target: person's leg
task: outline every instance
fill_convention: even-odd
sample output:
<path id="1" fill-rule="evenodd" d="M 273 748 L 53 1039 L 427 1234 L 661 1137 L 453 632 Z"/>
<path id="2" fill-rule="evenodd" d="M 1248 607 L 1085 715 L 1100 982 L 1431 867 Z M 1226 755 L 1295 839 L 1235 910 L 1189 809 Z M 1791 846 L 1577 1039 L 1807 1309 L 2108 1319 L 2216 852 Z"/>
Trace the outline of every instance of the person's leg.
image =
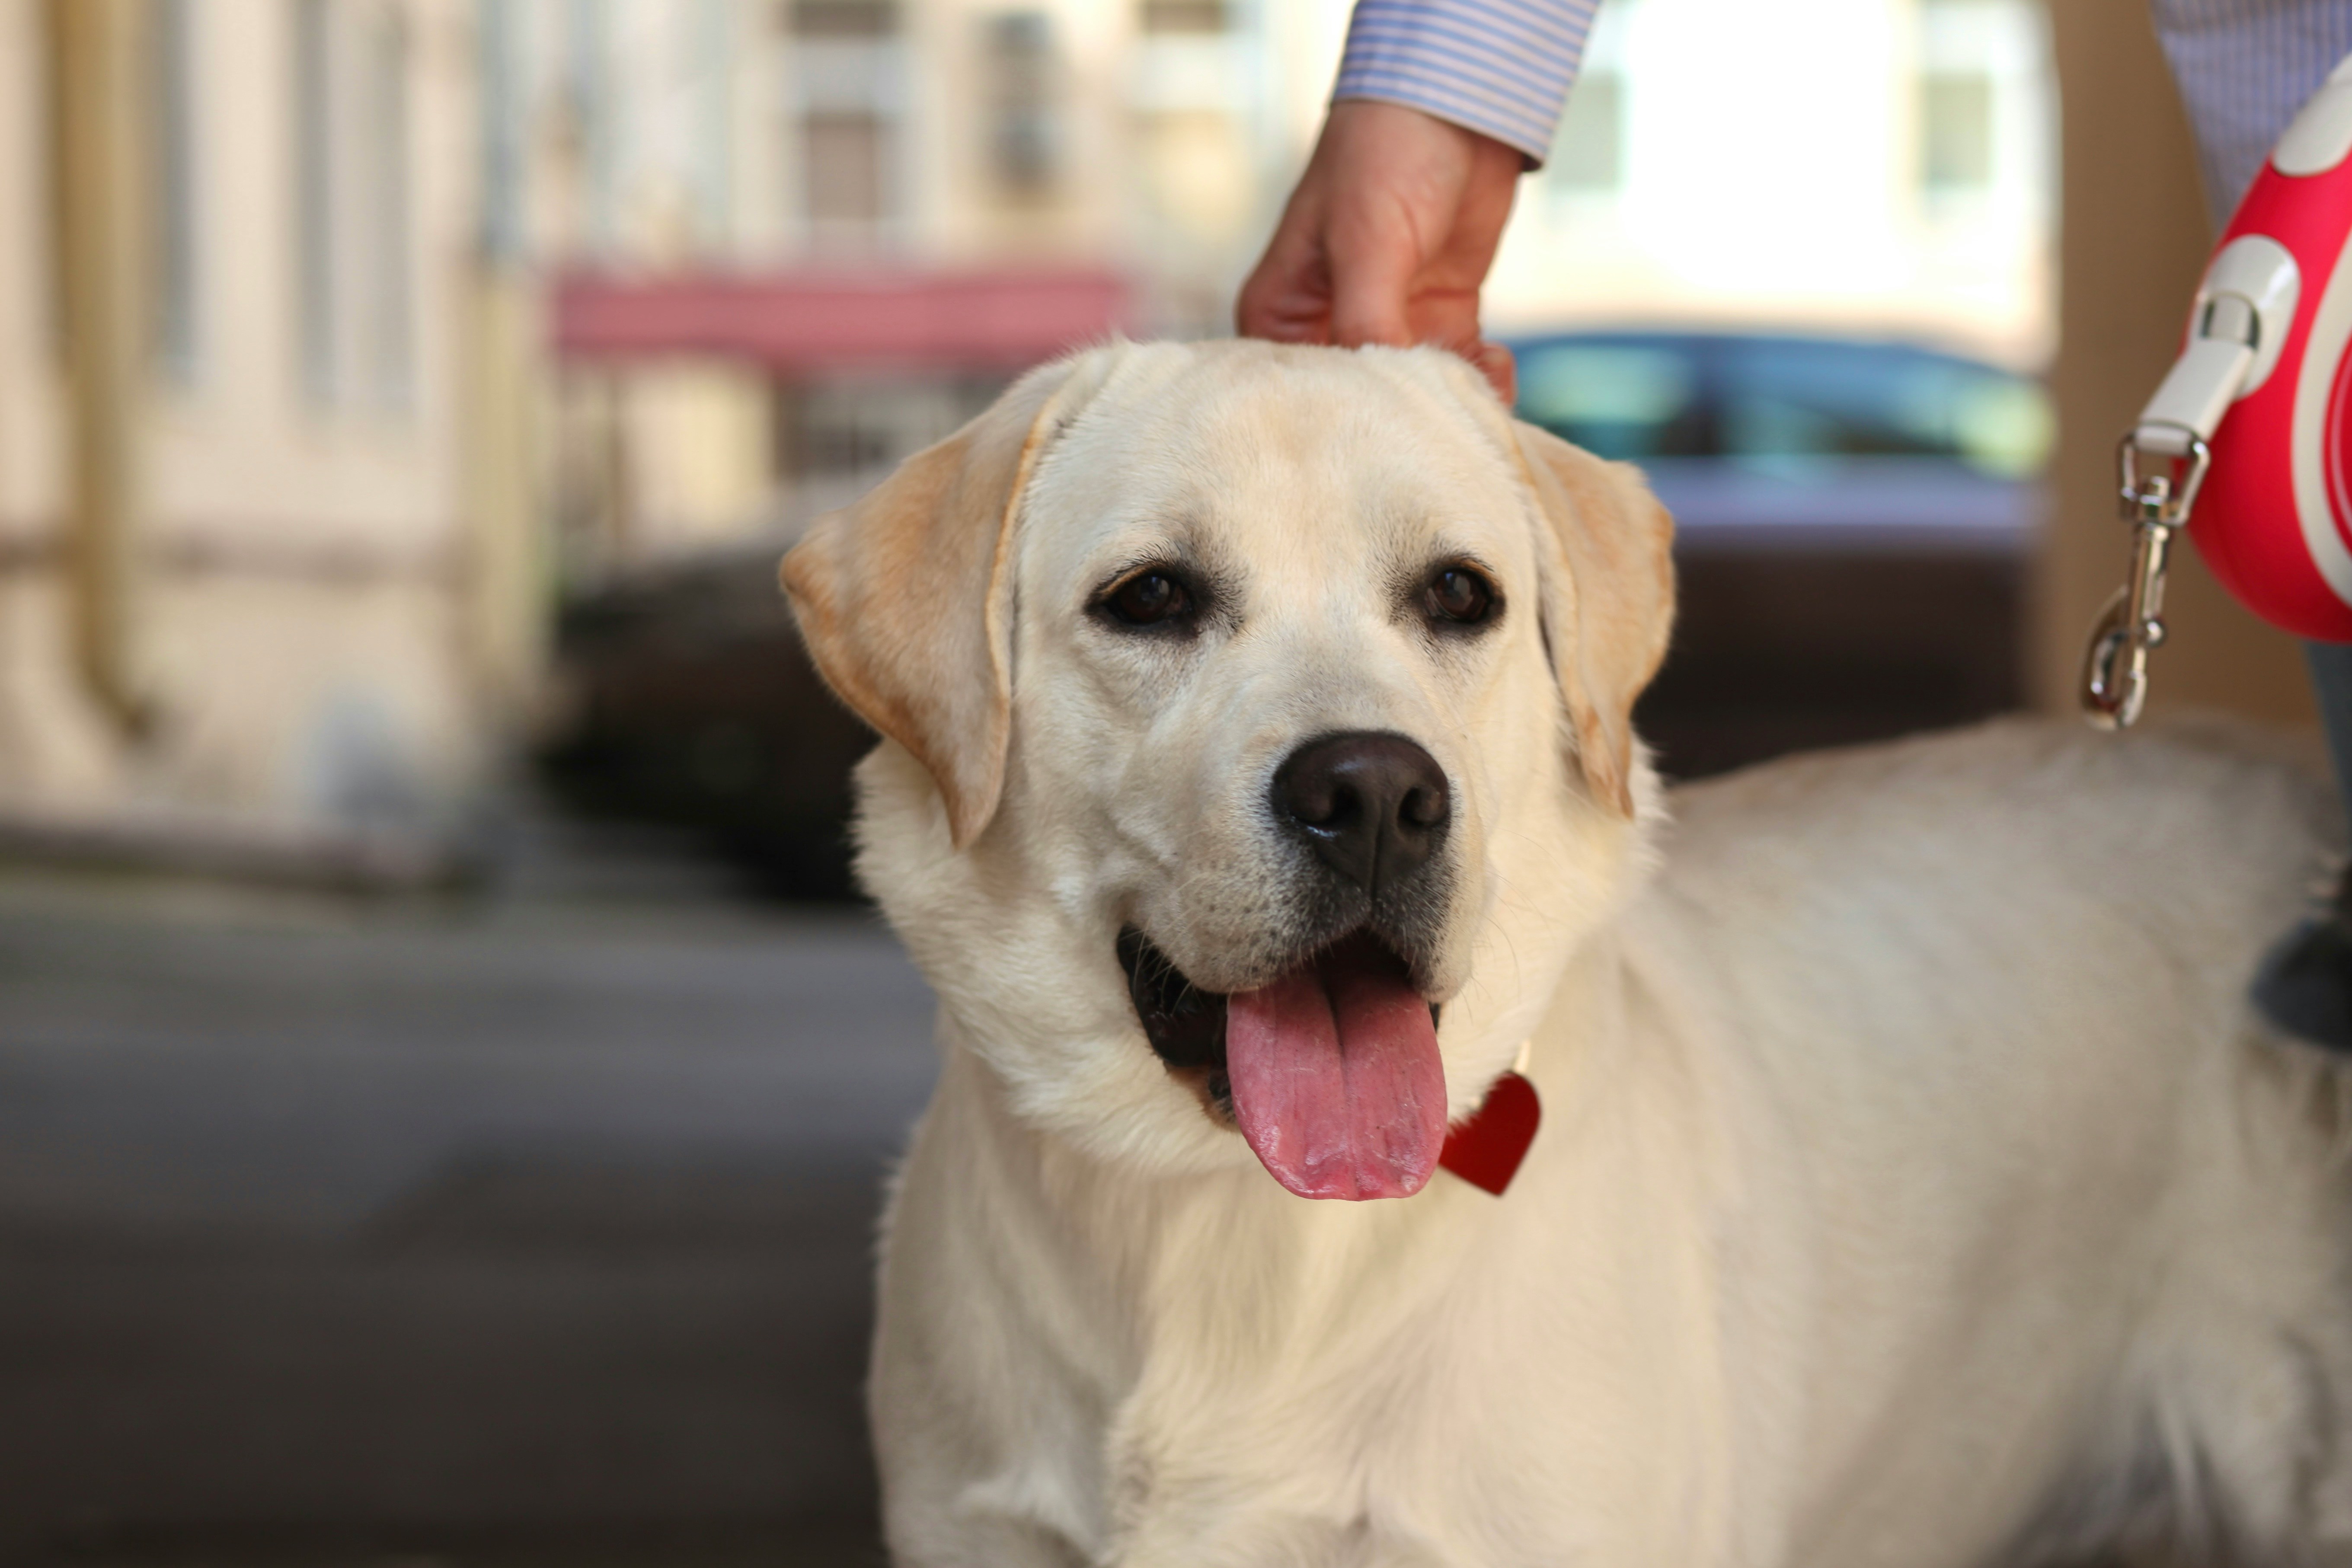
<path id="1" fill-rule="evenodd" d="M 2283 1030 L 2333 1050 L 2352 1052 L 2352 872 L 2347 872 L 2326 908 L 2291 931 L 2267 955 L 2252 991 L 2262 1011 Z M 2352 815 L 2352 645 L 2310 643 L 2305 647 L 2316 700 L 2337 783 Z"/>
<path id="2" fill-rule="evenodd" d="M 2312 643 L 2305 644 L 2306 659 L 2330 758 L 2341 791 L 2345 792 L 2347 812 L 2352 814 L 2352 644 Z"/>

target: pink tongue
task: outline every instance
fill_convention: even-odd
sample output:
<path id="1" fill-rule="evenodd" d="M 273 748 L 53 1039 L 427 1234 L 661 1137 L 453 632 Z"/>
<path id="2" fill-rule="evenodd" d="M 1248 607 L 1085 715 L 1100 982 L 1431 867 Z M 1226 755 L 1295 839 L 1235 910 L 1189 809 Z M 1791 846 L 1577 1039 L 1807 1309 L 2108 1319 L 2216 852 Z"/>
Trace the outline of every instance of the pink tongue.
<path id="1" fill-rule="evenodd" d="M 1289 1191 L 1302 1197 L 1359 1199 L 1412 1195 L 1428 1181 L 1443 1147 L 1446 1123 L 1446 1089 L 1430 1010 L 1394 960 L 1368 940 L 1355 938 L 1256 991 L 1232 994 L 1227 1000 L 1227 1062 L 1235 1114 L 1243 1133 L 1267 1170 Z"/>

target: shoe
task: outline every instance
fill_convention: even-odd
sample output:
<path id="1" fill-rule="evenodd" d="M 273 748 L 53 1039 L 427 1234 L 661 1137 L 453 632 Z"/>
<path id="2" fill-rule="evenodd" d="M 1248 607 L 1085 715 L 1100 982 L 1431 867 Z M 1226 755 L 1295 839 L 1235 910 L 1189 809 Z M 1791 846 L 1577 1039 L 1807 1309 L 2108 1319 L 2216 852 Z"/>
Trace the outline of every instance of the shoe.
<path id="1" fill-rule="evenodd" d="M 2252 988 L 2256 1005 L 2275 1026 L 2306 1042 L 2330 1051 L 2352 1055 L 2352 868 L 2348 868 L 2326 910 L 2302 922 L 2266 954 Z"/>

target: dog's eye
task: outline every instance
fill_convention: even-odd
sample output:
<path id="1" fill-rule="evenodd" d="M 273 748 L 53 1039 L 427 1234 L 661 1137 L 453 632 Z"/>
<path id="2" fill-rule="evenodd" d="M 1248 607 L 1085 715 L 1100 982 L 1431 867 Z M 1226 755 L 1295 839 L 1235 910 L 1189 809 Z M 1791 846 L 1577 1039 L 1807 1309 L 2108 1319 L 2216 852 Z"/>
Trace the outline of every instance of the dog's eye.
<path id="1" fill-rule="evenodd" d="M 1129 579 L 1111 591 L 1104 602 L 1113 616 L 1123 623 L 1135 626 L 1158 625 L 1185 614 L 1192 606 L 1191 594 L 1180 581 L 1164 572 L 1146 571 Z"/>
<path id="2" fill-rule="evenodd" d="M 1428 613 L 1435 619 L 1460 624 L 1476 624 L 1486 620 L 1493 612 L 1496 593 L 1485 575 L 1468 567 L 1456 565 L 1441 569 L 1431 579 L 1423 595 Z"/>

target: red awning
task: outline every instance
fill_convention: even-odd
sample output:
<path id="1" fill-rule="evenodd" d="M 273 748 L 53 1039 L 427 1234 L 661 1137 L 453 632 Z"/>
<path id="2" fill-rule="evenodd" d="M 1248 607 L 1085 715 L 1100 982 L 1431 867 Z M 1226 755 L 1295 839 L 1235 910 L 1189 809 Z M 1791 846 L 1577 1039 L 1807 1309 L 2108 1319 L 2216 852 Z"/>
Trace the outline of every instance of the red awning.
<path id="1" fill-rule="evenodd" d="M 1104 270 L 1069 268 L 947 274 L 815 271 L 626 279 L 579 275 L 559 283 L 554 310 L 556 348 L 565 360 L 712 357 L 748 361 L 793 375 L 856 369 L 1003 372 L 1024 367 L 1127 327 L 1130 295 L 1125 279 Z"/>

